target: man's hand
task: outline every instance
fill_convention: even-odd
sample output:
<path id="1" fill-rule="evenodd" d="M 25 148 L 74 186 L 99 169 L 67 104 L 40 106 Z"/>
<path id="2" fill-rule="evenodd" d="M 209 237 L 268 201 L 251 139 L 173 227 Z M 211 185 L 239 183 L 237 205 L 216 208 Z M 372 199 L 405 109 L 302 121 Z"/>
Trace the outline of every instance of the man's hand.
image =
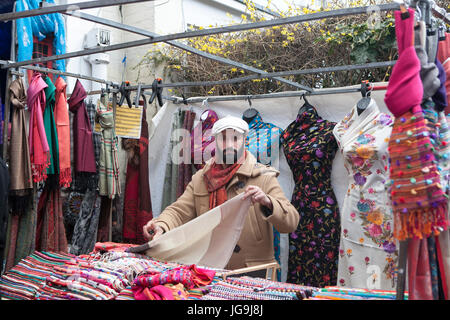
<path id="1" fill-rule="evenodd" d="M 249 185 L 245 190 L 244 194 L 243 199 L 246 199 L 250 197 L 253 204 L 258 203 L 270 209 L 270 210 L 274 209 L 271 201 L 267 195 L 262 191 L 260 187 L 252 185 Z"/>
<path id="2" fill-rule="evenodd" d="M 145 237 L 149 240 L 155 240 L 159 237 L 164 233 L 164 230 L 153 221 L 151 219 L 143 228 L 143 233 Z"/>

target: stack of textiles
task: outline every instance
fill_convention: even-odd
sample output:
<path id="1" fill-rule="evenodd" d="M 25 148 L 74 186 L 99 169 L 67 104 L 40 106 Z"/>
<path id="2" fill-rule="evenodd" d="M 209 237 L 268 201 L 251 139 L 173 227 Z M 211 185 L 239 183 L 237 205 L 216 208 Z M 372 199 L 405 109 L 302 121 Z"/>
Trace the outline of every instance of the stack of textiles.
<path id="1" fill-rule="evenodd" d="M 310 300 L 396 300 L 396 291 L 374 290 L 365 289 L 347 288 L 337 287 L 329 286 L 331 287 L 326 287 L 314 292 Z M 405 292 L 405 300 L 409 299 L 408 298 L 408 294 L 409 293 Z"/>
<path id="2" fill-rule="evenodd" d="M 311 287 L 279 282 L 272 281 L 260 278 L 254 278 L 246 276 L 241 277 L 230 277 L 225 280 L 216 283 L 212 285 L 208 286 L 208 293 L 201 298 L 203 300 L 302 300 L 311 297 L 318 288 Z"/>
<path id="3" fill-rule="evenodd" d="M 0 278 L 0 299 L 21 300 L 134 300 L 132 288 L 135 281 L 139 276 L 151 274 L 163 275 L 171 270 L 183 268 L 183 266 L 175 263 L 169 263 L 158 261 L 146 256 L 120 251 L 94 251 L 90 254 L 77 256 L 65 253 L 43 252 L 35 252 L 22 260 Z M 183 293 L 186 300 L 192 296 L 195 300 L 205 291 L 198 287 L 192 288 L 192 293 L 181 285 L 174 283 L 167 286 Z M 216 276 L 213 283 L 219 281 Z M 102 244 L 96 247 L 101 248 Z"/>

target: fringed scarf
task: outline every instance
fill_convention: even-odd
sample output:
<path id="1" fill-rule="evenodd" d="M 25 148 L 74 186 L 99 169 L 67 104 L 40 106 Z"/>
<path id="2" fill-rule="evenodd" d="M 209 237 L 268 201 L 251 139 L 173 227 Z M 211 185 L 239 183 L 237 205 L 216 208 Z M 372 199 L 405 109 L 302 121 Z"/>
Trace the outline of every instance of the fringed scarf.
<path id="1" fill-rule="evenodd" d="M 423 111 L 420 105 L 424 94 L 422 82 L 419 74 L 420 70 L 420 63 L 413 46 L 413 33 L 414 11 L 409 9 L 409 18 L 402 20 L 400 11 L 395 11 L 397 41 L 399 49 L 399 59 L 393 70 L 389 83 L 385 99 L 388 108 L 396 117 L 389 142 L 390 180 L 389 184 L 394 216 L 394 237 L 399 240 L 403 240 L 416 237 L 420 239 L 439 234 L 439 229 L 447 229 L 447 201 L 442 187 L 432 144 Z"/>
<path id="2" fill-rule="evenodd" d="M 35 72 L 32 77 L 27 93 L 27 104 L 30 111 L 29 136 L 30 157 L 31 163 L 32 174 L 34 182 L 39 182 L 45 180 L 47 176 L 46 170 L 50 163 L 49 152 L 49 147 L 46 136 L 43 118 L 43 114 L 46 100 L 44 90 L 47 86 L 39 73 Z"/>
<path id="3" fill-rule="evenodd" d="M 210 193 L 209 202 L 209 209 L 212 209 L 218 206 L 227 201 L 227 197 L 226 186 L 233 177 L 242 164 L 238 162 L 232 165 L 225 168 L 220 164 L 218 164 L 214 161 L 208 171 L 204 173 L 204 178 L 207 188 L 208 192 Z"/>
<path id="4" fill-rule="evenodd" d="M 123 139 L 123 148 L 129 153 L 134 151 L 134 155 L 129 158 L 127 166 L 127 171 L 125 192 L 124 201 L 123 231 L 124 241 L 129 243 L 140 244 L 147 242 L 143 234 L 143 227 L 147 222 L 153 218 L 150 194 L 148 164 L 148 125 L 146 119 L 146 113 L 144 108 L 142 122 L 141 136 L 139 140 L 133 139 Z"/>
<path id="5" fill-rule="evenodd" d="M 92 134 L 92 128 L 87 113 L 84 100 L 87 96 L 86 92 L 79 80 L 77 80 L 71 96 L 68 101 L 70 111 L 74 113 L 73 128 L 73 135 L 75 159 L 75 172 L 83 172 L 96 173 L 96 167 L 93 142 Z"/>
<path id="6" fill-rule="evenodd" d="M 70 152 L 70 125 L 69 114 L 67 104 L 66 91 L 67 85 L 62 77 L 58 77 L 55 83 L 56 88 L 55 99 L 55 107 L 54 114 L 58 138 L 59 154 L 59 182 L 61 186 L 69 187 L 72 180 L 70 163 L 71 159 Z"/>
<path id="7" fill-rule="evenodd" d="M 50 150 L 50 164 L 47 170 L 47 175 L 59 173 L 59 156 L 58 139 L 56 127 L 53 110 L 55 105 L 55 94 L 56 88 L 49 77 L 45 77 L 45 81 L 47 84 L 47 88 L 45 88 L 46 102 L 46 107 L 44 113 L 44 124 L 47 140 Z"/>
<path id="8" fill-rule="evenodd" d="M 26 135 L 25 110 L 24 110 L 27 98 L 26 96 L 22 79 L 18 78 L 12 82 L 9 89 L 11 98 L 10 99 L 12 107 L 13 107 L 11 119 L 10 165 L 10 190 L 12 195 L 22 196 L 26 194 L 30 194 L 33 187 L 30 158 L 29 147 Z"/>

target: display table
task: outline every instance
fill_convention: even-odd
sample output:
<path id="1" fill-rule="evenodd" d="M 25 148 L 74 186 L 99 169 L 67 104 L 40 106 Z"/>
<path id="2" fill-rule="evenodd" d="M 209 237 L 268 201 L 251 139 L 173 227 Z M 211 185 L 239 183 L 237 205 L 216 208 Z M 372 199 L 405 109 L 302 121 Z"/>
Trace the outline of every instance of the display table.
<path id="1" fill-rule="evenodd" d="M 257 270 L 267 270 L 268 278 L 275 273 L 278 264 L 269 264 L 230 271 L 205 268 L 194 265 L 183 265 L 175 263 L 159 261 L 143 255 L 125 252 L 127 246 L 100 245 L 93 252 L 87 255 L 76 256 L 65 253 L 45 252 L 35 252 L 24 259 L 0 277 L 0 297 L 5 300 L 293 300 L 316 299 L 395 299 L 395 292 L 373 292 L 366 290 L 358 290 L 338 288 L 317 288 L 273 281 L 268 279 L 249 277 L 241 274 Z"/>

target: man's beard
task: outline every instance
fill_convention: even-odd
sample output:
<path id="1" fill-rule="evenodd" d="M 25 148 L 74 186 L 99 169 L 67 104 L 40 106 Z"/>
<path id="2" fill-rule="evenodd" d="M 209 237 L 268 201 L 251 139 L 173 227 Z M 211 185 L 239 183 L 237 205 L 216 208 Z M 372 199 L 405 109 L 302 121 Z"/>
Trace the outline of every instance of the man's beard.
<path id="1" fill-rule="evenodd" d="M 245 150 L 245 148 L 243 144 L 239 149 L 229 148 L 228 148 L 224 150 L 217 148 L 218 158 L 219 162 L 220 160 L 222 161 L 218 163 L 221 164 L 227 164 L 229 165 L 237 163 L 243 154 Z"/>

